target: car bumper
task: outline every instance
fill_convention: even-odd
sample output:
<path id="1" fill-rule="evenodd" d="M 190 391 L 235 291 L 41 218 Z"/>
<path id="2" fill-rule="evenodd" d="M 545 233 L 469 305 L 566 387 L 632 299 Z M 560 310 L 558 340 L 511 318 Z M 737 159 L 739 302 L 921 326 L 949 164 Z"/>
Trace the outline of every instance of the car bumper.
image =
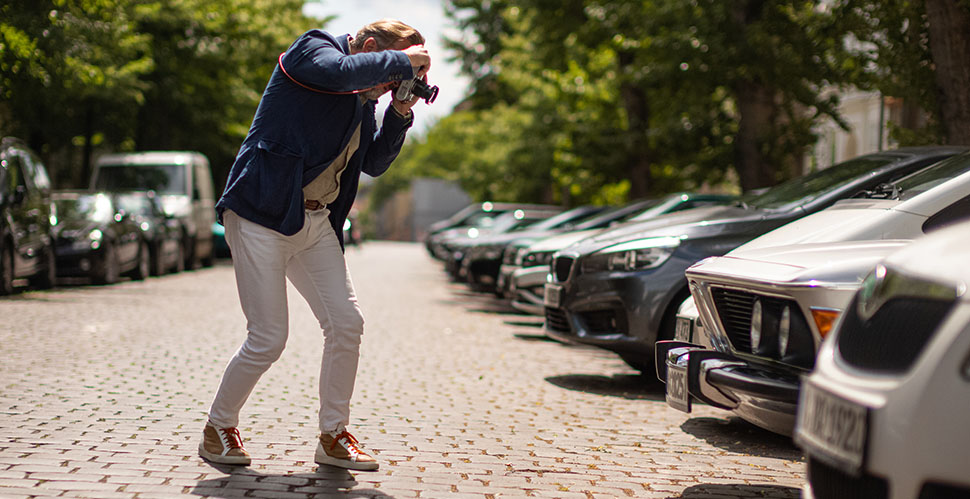
<path id="1" fill-rule="evenodd" d="M 798 376 L 742 359 L 730 354 L 716 351 L 695 344 L 679 341 L 658 341 L 655 350 L 658 379 L 667 384 L 667 401 L 670 406 L 689 413 L 691 409 L 691 401 L 695 399 L 724 410 L 729 410 L 746 420 L 776 433 L 791 435 L 794 427 L 800 384 Z"/>
<path id="2" fill-rule="evenodd" d="M 653 348 L 665 314 L 670 307 L 672 300 L 686 288 L 685 269 L 690 262 L 671 260 L 659 268 L 637 272 L 603 272 L 576 276 L 568 283 L 548 283 L 546 287 L 558 287 L 562 290 L 558 302 L 545 302 L 546 334 L 559 341 L 597 346 L 617 352 L 652 356 Z"/>
<path id="3" fill-rule="evenodd" d="M 510 276 L 509 294 L 512 298 L 512 306 L 521 311 L 531 314 L 540 316 L 544 314 L 543 296 L 544 288 L 549 272 L 548 266 L 539 266 L 535 267 L 519 268 Z"/>

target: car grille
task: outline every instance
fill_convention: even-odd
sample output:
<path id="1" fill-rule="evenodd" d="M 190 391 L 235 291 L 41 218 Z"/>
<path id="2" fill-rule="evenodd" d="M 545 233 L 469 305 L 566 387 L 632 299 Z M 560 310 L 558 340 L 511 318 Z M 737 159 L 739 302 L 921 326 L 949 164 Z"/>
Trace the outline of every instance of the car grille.
<path id="1" fill-rule="evenodd" d="M 886 301 L 868 320 L 858 315 L 857 297 L 848 307 L 838 334 L 837 347 L 840 357 L 851 366 L 883 373 L 894 374 L 906 372 L 913 364 L 955 302 L 950 300 L 910 297 L 903 296 Z"/>
<path id="2" fill-rule="evenodd" d="M 725 288 L 713 287 L 712 292 L 717 314 L 731 343 L 738 352 L 751 353 L 805 368 L 811 368 L 814 364 L 815 344 L 809 325 L 796 302 L 792 300 L 762 295 L 754 293 Z M 752 346 L 751 333 L 752 312 L 756 299 L 762 303 L 762 334 L 759 348 L 755 352 Z M 788 347 L 785 352 L 780 352 L 778 346 L 778 328 L 783 309 L 787 306 L 790 314 Z"/>
<path id="3" fill-rule="evenodd" d="M 575 258 L 568 256 L 558 256 L 553 260 L 552 267 L 554 276 L 557 282 L 564 282 L 568 280 L 572 267 L 575 261 Z"/>
<path id="4" fill-rule="evenodd" d="M 570 331 L 569 323 L 566 314 L 563 310 L 549 307 L 545 307 L 545 324 L 547 328 L 557 331 L 568 332 Z"/>
<path id="5" fill-rule="evenodd" d="M 878 477 L 866 474 L 856 477 L 850 475 L 838 469 L 829 466 L 810 457 L 808 465 L 808 480 L 811 485 L 813 494 L 816 499 L 886 499 L 888 495 L 888 484 L 886 480 Z"/>

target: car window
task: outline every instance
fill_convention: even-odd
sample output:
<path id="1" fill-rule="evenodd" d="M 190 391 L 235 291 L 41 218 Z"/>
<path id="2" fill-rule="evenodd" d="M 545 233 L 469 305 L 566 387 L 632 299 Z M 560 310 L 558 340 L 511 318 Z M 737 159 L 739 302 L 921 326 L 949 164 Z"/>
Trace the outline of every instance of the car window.
<path id="1" fill-rule="evenodd" d="M 184 166 L 174 164 L 140 165 L 103 165 L 99 167 L 95 188 L 104 191 L 135 190 L 153 190 L 161 194 L 186 194 L 187 181 Z"/>
<path id="2" fill-rule="evenodd" d="M 110 201 L 106 196 L 92 195 L 55 199 L 55 205 L 60 219 L 67 220 L 71 220 L 86 219 L 98 222 L 106 222 L 113 218 L 114 212 Z"/>
<path id="3" fill-rule="evenodd" d="M 153 216 L 152 201 L 148 198 L 140 196 L 129 195 L 127 196 L 118 196 L 116 199 L 116 203 L 119 209 L 131 214 L 145 216 Z"/>
<path id="4" fill-rule="evenodd" d="M 927 219 L 922 226 L 922 230 L 926 233 L 940 229 L 965 220 L 970 219 L 970 196 L 966 196 L 944 208 Z"/>
<path id="5" fill-rule="evenodd" d="M 898 199 L 903 200 L 909 199 L 949 180 L 970 171 L 970 154 L 964 154 L 944 160 L 901 179 L 895 183 L 895 191 Z"/>
<path id="6" fill-rule="evenodd" d="M 758 195 L 742 197 L 741 201 L 747 206 L 765 209 L 778 209 L 805 204 L 837 188 L 846 182 L 868 172 L 876 170 L 899 159 L 895 157 L 883 156 L 858 158 L 800 177 L 788 181 L 771 188 Z"/>

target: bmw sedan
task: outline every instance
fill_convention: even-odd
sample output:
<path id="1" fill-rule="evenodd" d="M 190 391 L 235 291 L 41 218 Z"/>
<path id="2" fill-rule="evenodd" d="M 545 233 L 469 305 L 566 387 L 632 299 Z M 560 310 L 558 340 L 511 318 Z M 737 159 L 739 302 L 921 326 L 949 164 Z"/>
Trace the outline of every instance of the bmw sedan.
<path id="1" fill-rule="evenodd" d="M 881 152 L 862 156 L 778 185 L 759 194 L 745 197 L 734 206 L 696 209 L 662 216 L 638 225 L 611 230 L 558 252 L 551 265 L 553 281 L 546 284 L 544 292 L 545 330 L 550 337 L 563 341 L 593 345 L 614 351 L 636 370 L 648 371 L 654 368 L 654 346 L 657 340 L 673 339 L 677 308 L 690 294 L 684 272 L 692 264 L 707 257 L 721 255 L 775 228 L 830 206 L 839 200 L 851 197 L 919 170 L 948 157 L 967 151 L 966 147 L 920 147 Z"/>
<path id="2" fill-rule="evenodd" d="M 802 377 L 813 368 L 818 346 L 838 320 L 861 281 L 882 258 L 916 238 L 970 217 L 970 154 L 963 154 L 940 162 L 893 183 L 879 187 L 867 195 L 877 199 L 850 199 L 772 231 L 722 256 L 709 258 L 688 268 L 686 274 L 692 293 L 716 353 L 684 343 L 662 341 L 657 344 L 657 366 L 666 363 L 666 377 L 663 368 L 657 371 L 668 384 L 668 401 L 675 407 L 690 412 L 690 398 L 696 398 L 723 409 L 727 409 L 754 424 L 785 435 L 792 432 Z M 686 391 L 674 389 L 686 386 Z"/>

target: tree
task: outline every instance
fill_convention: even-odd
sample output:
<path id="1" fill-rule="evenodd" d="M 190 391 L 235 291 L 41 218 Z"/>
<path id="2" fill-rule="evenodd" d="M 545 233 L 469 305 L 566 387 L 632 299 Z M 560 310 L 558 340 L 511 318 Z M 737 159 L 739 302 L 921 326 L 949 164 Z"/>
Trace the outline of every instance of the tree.
<path id="1" fill-rule="evenodd" d="M 931 143 L 970 144 L 970 67 L 967 63 L 970 58 L 970 0 L 930 0 L 920 1 L 898 0 L 844 0 L 833 5 L 834 14 L 859 43 L 858 55 L 864 62 L 865 73 L 854 81 L 861 87 L 878 90 L 885 95 L 899 98 L 910 105 L 923 110 L 930 117 L 926 121 L 907 119 L 892 125 L 893 137 L 903 145 Z"/>

